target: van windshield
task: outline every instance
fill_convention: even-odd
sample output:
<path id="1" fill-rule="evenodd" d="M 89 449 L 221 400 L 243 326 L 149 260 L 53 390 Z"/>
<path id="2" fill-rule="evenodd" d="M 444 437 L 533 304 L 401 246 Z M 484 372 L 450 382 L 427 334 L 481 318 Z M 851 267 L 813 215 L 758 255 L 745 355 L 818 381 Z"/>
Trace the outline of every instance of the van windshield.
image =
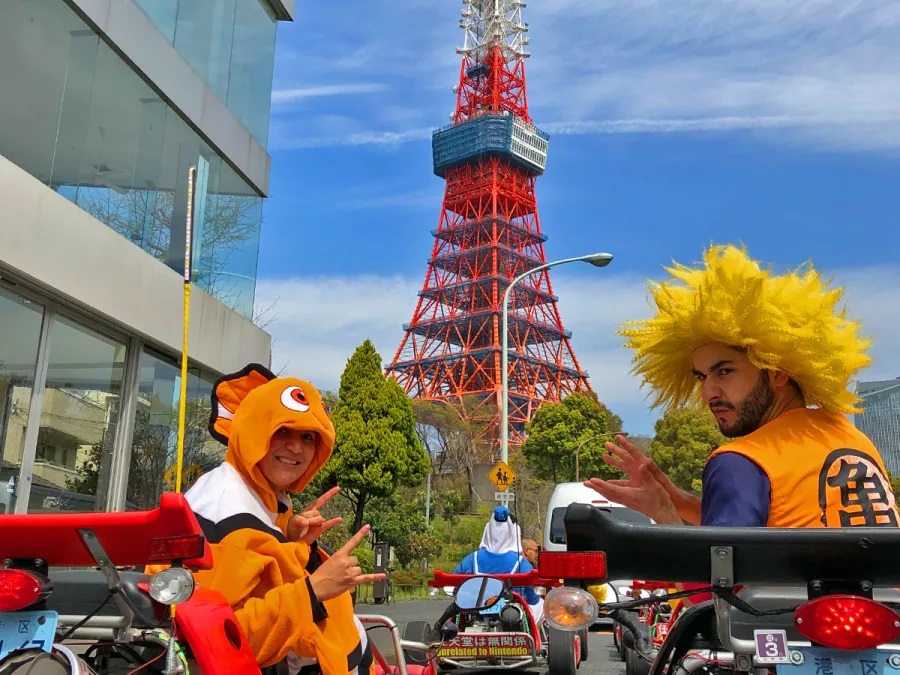
<path id="1" fill-rule="evenodd" d="M 551 517 L 549 541 L 554 544 L 565 544 L 564 518 L 567 507 L 558 507 L 553 510 Z M 608 508 L 601 508 L 595 507 L 617 519 L 627 522 L 637 524 L 651 524 L 651 519 L 644 515 L 638 512 L 624 507 Z"/>

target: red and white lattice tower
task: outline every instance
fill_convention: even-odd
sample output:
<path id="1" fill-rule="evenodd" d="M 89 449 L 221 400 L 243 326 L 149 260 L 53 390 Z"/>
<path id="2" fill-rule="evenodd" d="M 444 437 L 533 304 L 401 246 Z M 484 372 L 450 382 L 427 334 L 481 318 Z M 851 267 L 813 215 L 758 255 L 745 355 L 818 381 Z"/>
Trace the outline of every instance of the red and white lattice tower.
<path id="1" fill-rule="evenodd" d="M 446 180 L 443 205 L 423 286 L 411 322 L 404 325 L 405 335 L 387 371 L 415 399 L 443 401 L 455 406 L 465 418 L 478 415 L 471 405 L 462 406 L 464 399 L 496 412 L 501 408 L 501 352 L 502 296 L 512 278 L 546 262 L 535 194 L 535 181 L 546 166 L 548 135 L 533 126 L 526 101 L 525 48 L 529 41 L 520 0 L 465 0 L 460 26 L 465 32 L 465 45 L 457 50 L 463 57 L 452 125 L 435 131 L 432 138 L 434 173 Z M 547 269 L 518 282 L 509 298 L 509 401 L 510 443 L 521 443 L 525 424 L 544 401 L 556 401 L 572 392 L 589 390 L 586 373 L 580 368 L 561 320 Z M 492 423 L 484 427 L 482 442 L 495 451 L 498 445 L 500 413 L 493 413 Z"/>

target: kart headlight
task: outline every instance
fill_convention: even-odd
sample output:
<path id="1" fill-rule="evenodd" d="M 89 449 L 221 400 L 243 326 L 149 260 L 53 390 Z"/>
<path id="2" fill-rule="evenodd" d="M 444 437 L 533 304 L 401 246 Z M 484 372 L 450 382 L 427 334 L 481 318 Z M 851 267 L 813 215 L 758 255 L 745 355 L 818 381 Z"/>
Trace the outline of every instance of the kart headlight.
<path id="1" fill-rule="evenodd" d="M 578 631 L 591 626 L 598 617 L 598 606 L 597 602 L 592 594 L 582 589 L 563 586 L 550 590 L 545 599 L 544 611 L 549 624 L 555 628 L 567 631 Z"/>
<path id="2" fill-rule="evenodd" d="M 185 602 L 191 598 L 195 587 L 194 577 L 187 569 L 179 567 L 173 567 L 164 570 L 152 576 L 148 584 L 150 597 L 163 605 L 173 605 Z"/>

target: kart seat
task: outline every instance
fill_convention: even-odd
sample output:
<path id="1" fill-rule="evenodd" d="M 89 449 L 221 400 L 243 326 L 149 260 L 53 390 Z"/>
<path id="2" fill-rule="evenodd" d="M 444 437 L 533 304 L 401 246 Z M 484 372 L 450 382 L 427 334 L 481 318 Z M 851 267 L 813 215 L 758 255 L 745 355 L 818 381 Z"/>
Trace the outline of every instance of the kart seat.
<path id="1" fill-rule="evenodd" d="M 47 608 L 57 612 L 61 615 L 78 616 L 85 616 L 92 613 L 98 616 L 121 616 L 121 610 L 112 596 L 99 611 L 97 609 L 108 595 L 108 586 L 106 578 L 100 570 L 92 569 L 51 569 L 49 574 L 54 588 L 47 600 Z M 139 583 L 149 581 L 150 576 L 142 573 L 125 571 L 119 573 L 123 592 L 137 612 L 135 616 L 133 626 L 137 628 L 153 628 L 155 624 L 148 624 L 142 617 L 154 622 L 159 619 L 162 606 L 155 604 L 147 593 L 138 587 Z"/>

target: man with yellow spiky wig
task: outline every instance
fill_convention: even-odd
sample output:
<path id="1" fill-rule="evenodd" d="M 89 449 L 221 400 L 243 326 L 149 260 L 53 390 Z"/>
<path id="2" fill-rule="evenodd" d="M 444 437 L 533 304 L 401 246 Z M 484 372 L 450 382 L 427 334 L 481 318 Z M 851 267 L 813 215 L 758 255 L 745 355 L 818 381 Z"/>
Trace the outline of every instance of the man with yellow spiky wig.
<path id="1" fill-rule="evenodd" d="M 673 279 L 650 286 L 657 314 L 649 320 L 629 322 L 620 330 L 634 354 L 634 370 L 653 391 L 654 405 L 666 408 L 703 404 L 711 410 L 722 433 L 731 440 L 711 453 L 704 468 L 702 499 L 677 488 L 651 460 L 622 436 L 607 446 L 606 462 L 626 472 L 628 479 L 608 481 L 593 478 L 585 483 L 606 497 L 644 513 L 659 523 L 733 526 L 804 527 L 899 526 L 900 519 L 882 458 L 873 443 L 845 417 L 858 411 L 859 398 L 848 389 L 852 376 L 872 361 L 866 352 L 871 342 L 838 306 L 843 290 L 829 287 L 811 266 L 778 276 L 763 268 L 736 246 L 712 246 L 704 254 L 703 267 L 693 268 L 678 264 L 666 269 Z"/>

